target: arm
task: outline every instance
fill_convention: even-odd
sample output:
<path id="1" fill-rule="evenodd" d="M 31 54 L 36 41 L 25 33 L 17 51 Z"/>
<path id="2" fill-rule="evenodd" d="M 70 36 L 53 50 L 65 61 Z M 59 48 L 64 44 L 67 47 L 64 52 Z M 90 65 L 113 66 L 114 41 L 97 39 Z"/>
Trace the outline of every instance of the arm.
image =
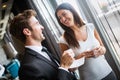
<path id="1" fill-rule="evenodd" d="M 60 43 L 59 42 L 59 46 L 60 48 L 62 53 L 66 50 L 70 49 L 69 48 L 66 44 Z M 85 56 L 85 54 L 88 55 L 85 53 L 86 52 L 82 53 L 75 57 L 75 59 L 77 59 L 81 58 Z"/>
<path id="2" fill-rule="evenodd" d="M 59 43 L 59 46 L 63 55 L 64 51 L 68 50 L 69 48 L 66 44 L 62 43 Z M 68 70 L 72 72 L 73 72 L 78 68 L 72 68 L 70 69 Z M 73 52 L 73 54 L 74 54 L 74 53 Z M 83 57 L 83 56 L 82 55 L 82 57 Z M 76 59 L 76 58 L 75 57 L 75 59 Z"/>
<path id="3" fill-rule="evenodd" d="M 59 72 L 58 72 L 58 80 L 77 80 L 74 75 L 69 72 L 69 70 L 68 70 L 71 64 L 73 63 L 74 60 L 73 56 L 70 55 L 72 53 L 68 52 L 67 50 L 63 52 L 62 56 L 61 57 L 60 67 L 62 67 L 59 69 Z M 62 68 L 62 69 L 61 69 Z"/>
<path id="4" fill-rule="evenodd" d="M 62 43 L 59 43 L 59 47 L 60 47 L 62 53 L 66 50 L 70 49 L 69 48 L 66 44 Z"/>
<path id="5" fill-rule="evenodd" d="M 70 73 L 64 70 L 60 69 L 59 70 L 58 76 L 57 80 L 77 80 L 75 76 L 76 75 L 73 75 Z"/>
<path id="6" fill-rule="evenodd" d="M 98 52 L 93 55 L 96 56 L 96 57 L 102 55 L 104 55 L 106 51 L 106 50 L 105 46 L 104 46 L 102 41 L 96 29 L 94 31 L 95 38 L 99 41 L 100 45 L 99 47 L 95 49 L 95 50 Z"/>

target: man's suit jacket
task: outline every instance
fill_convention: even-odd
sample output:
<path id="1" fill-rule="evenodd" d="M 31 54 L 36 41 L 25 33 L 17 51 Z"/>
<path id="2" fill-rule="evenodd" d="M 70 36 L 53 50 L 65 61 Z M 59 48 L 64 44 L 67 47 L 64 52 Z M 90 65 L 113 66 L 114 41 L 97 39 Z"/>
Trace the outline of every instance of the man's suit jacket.
<path id="1" fill-rule="evenodd" d="M 70 73 L 64 70 L 60 69 L 58 69 L 58 65 L 57 65 L 53 62 L 50 61 L 38 53 L 30 49 L 26 48 L 25 49 L 25 53 L 22 61 L 21 62 L 20 68 L 19 71 L 19 76 L 20 80 L 76 80 L 76 78 Z"/>

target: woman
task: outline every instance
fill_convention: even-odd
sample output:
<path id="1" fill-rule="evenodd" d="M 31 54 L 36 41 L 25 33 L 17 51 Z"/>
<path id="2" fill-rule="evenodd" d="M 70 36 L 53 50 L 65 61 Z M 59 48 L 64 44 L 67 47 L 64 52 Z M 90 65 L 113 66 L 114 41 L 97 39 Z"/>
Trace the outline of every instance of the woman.
<path id="1" fill-rule="evenodd" d="M 63 34 L 60 38 L 59 44 L 62 51 L 62 52 L 70 48 L 74 51 L 76 60 L 77 59 L 83 57 L 85 57 L 85 61 L 84 65 L 80 66 L 79 68 L 80 76 L 81 80 L 117 80 L 114 73 L 113 72 L 111 68 L 107 62 L 104 56 L 106 50 L 98 33 L 93 24 L 89 23 L 84 23 L 78 14 L 75 10 L 71 5 L 67 3 L 62 3 L 64 4 L 59 5 L 56 10 L 55 15 L 58 21 L 58 22 L 63 29 L 64 29 L 64 33 Z"/>

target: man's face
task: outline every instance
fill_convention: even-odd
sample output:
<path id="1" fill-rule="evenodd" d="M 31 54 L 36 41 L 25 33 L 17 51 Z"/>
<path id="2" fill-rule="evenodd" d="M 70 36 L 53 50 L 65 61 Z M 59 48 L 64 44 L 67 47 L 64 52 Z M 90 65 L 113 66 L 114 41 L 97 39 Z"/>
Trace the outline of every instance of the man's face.
<path id="1" fill-rule="evenodd" d="M 33 16 L 29 19 L 30 26 L 32 27 L 31 35 L 32 39 L 36 40 L 37 41 L 43 41 L 45 38 L 42 32 L 42 30 L 45 28 L 41 25 L 40 24 L 37 19 Z"/>

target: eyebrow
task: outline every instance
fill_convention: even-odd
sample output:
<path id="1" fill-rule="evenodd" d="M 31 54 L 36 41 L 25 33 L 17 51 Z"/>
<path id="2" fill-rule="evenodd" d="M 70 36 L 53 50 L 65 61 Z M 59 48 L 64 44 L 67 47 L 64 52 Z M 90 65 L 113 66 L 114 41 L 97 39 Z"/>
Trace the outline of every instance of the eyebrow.
<path id="1" fill-rule="evenodd" d="M 66 13 L 66 11 L 63 11 L 61 15 L 63 16 L 64 13 Z M 58 16 L 59 20 L 61 16 Z"/>

